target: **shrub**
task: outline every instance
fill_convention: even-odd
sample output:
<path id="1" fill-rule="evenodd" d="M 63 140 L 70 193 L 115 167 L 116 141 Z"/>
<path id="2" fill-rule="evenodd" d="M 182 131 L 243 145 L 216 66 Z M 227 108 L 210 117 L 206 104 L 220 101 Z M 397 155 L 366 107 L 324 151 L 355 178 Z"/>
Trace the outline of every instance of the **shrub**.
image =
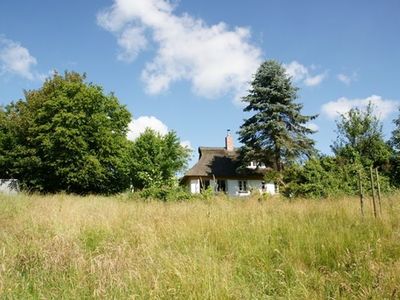
<path id="1" fill-rule="evenodd" d="M 359 191 L 359 172 L 361 172 L 361 180 L 363 185 L 364 191 L 368 192 L 371 190 L 370 175 L 370 168 L 365 168 L 359 163 L 350 164 L 341 162 L 339 158 L 324 156 L 326 157 L 312 158 L 303 165 L 294 165 L 284 171 L 284 181 L 288 183 L 282 190 L 283 194 L 288 197 L 300 197 L 321 198 L 334 197 L 346 195 L 356 195 Z M 390 191 L 390 183 L 388 178 L 383 172 L 380 177 L 381 192 L 386 192 Z"/>
<path id="2" fill-rule="evenodd" d="M 179 186 L 153 186 L 144 189 L 138 193 L 143 199 L 155 199 L 164 201 L 168 202 L 173 201 L 185 201 L 190 200 L 193 198 L 192 194 L 183 187 Z"/>

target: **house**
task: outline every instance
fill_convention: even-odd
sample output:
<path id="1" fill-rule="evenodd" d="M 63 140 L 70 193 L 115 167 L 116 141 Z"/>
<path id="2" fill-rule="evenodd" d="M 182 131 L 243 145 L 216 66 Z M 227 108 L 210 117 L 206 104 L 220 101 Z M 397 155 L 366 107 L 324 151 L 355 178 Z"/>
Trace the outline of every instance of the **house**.
<path id="1" fill-rule="evenodd" d="M 234 147 L 233 138 L 228 130 L 225 140 L 225 147 L 199 147 L 199 160 L 191 169 L 187 171 L 181 181 L 181 183 L 187 186 L 191 193 L 199 193 L 203 190 L 209 187 L 216 191 L 223 192 L 231 196 L 248 196 L 252 191 L 267 192 L 271 194 L 275 194 L 275 184 L 265 182 L 264 177 L 265 173 L 271 170 L 264 165 L 253 162 L 248 166 L 244 168 L 240 168 L 239 154 L 239 150 Z"/>
<path id="2" fill-rule="evenodd" d="M 14 179 L 0 179 L 0 193 L 13 194 L 15 194 L 19 192 L 19 184 L 18 180 Z"/>

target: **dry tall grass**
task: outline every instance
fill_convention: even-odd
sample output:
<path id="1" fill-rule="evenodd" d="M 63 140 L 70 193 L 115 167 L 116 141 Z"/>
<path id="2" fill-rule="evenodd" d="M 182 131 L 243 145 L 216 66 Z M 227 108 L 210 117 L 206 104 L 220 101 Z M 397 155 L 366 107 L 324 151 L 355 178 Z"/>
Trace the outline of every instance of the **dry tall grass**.
<path id="1" fill-rule="evenodd" d="M 206 202 L 171 203 L 130 201 L 122 196 L 110 198 L 101 197 L 51 196 L 4 196 L 0 197 L 0 298 L 27 299 L 133 298 L 229 299 L 270 298 L 304 299 L 337 298 L 400 298 L 400 208 L 398 196 L 393 198 L 394 204 L 391 208 L 385 200 L 383 217 L 375 220 L 369 210 L 367 216 L 361 218 L 357 199 L 313 201 L 307 200 L 289 202 L 275 199 L 259 202 L 255 199 L 216 199 Z"/>

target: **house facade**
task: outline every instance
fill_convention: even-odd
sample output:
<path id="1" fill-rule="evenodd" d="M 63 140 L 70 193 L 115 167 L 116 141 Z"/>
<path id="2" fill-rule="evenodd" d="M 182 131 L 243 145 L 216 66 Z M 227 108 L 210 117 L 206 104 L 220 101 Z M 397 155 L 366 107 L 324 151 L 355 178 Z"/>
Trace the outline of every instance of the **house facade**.
<path id="1" fill-rule="evenodd" d="M 19 184 L 18 180 L 14 179 L 0 179 L 0 193 L 11 194 L 15 194 L 19 192 Z"/>
<path id="2" fill-rule="evenodd" d="M 244 168 L 240 168 L 239 154 L 239 150 L 234 148 L 233 139 L 228 130 L 225 140 L 225 147 L 199 147 L 199 160 L 182 178 L 181 183 L 187 186 L 191 193 L 199 193 L 203 190 L 211 187 L 214 191 L 223 192 L 231 196 L 248 196 L 252 192 L 257 191 L 261 193 L 266 193 L 275 194 L 275 183 L 264 182 L 264 175 L 269 169 L 264 165 L 253 162 L 248 166 Z"/>

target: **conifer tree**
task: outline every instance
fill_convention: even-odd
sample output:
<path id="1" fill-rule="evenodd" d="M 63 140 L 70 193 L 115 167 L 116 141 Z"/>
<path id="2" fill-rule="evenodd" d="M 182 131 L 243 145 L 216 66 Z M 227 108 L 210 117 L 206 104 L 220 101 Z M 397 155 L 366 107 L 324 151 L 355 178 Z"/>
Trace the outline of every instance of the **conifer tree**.
<path id="1" fill-rule="evenodd" d="M 242 148 L 242 158 L 244 163 L 254 160 L 260 162 L 270 165 L 273 165 L 276 171 L 280 172 L 286 164 L 289 164 L 303 157 L 307 157 L 314 153 L 314 140 L 307 136 L 315 132 L 306 126 L 309 121 L 315 119 L 317 115 L 309 116 L 303 115 L 301 112 L 303 105 L 296 102 L 298 88 L 293 85 L 292 80 L 286 73 L 284 67 L 279 63 L 273 60 L 268 60 L 261 64 L 255 75 L 254 79 L 251 83 L 251 87 L 247 96 L 243 97 L 243 101 L 248 105 L 243 110 L 254 114 L 245 120 L 238 133 L 240 142 L 244 144 Z"/>

